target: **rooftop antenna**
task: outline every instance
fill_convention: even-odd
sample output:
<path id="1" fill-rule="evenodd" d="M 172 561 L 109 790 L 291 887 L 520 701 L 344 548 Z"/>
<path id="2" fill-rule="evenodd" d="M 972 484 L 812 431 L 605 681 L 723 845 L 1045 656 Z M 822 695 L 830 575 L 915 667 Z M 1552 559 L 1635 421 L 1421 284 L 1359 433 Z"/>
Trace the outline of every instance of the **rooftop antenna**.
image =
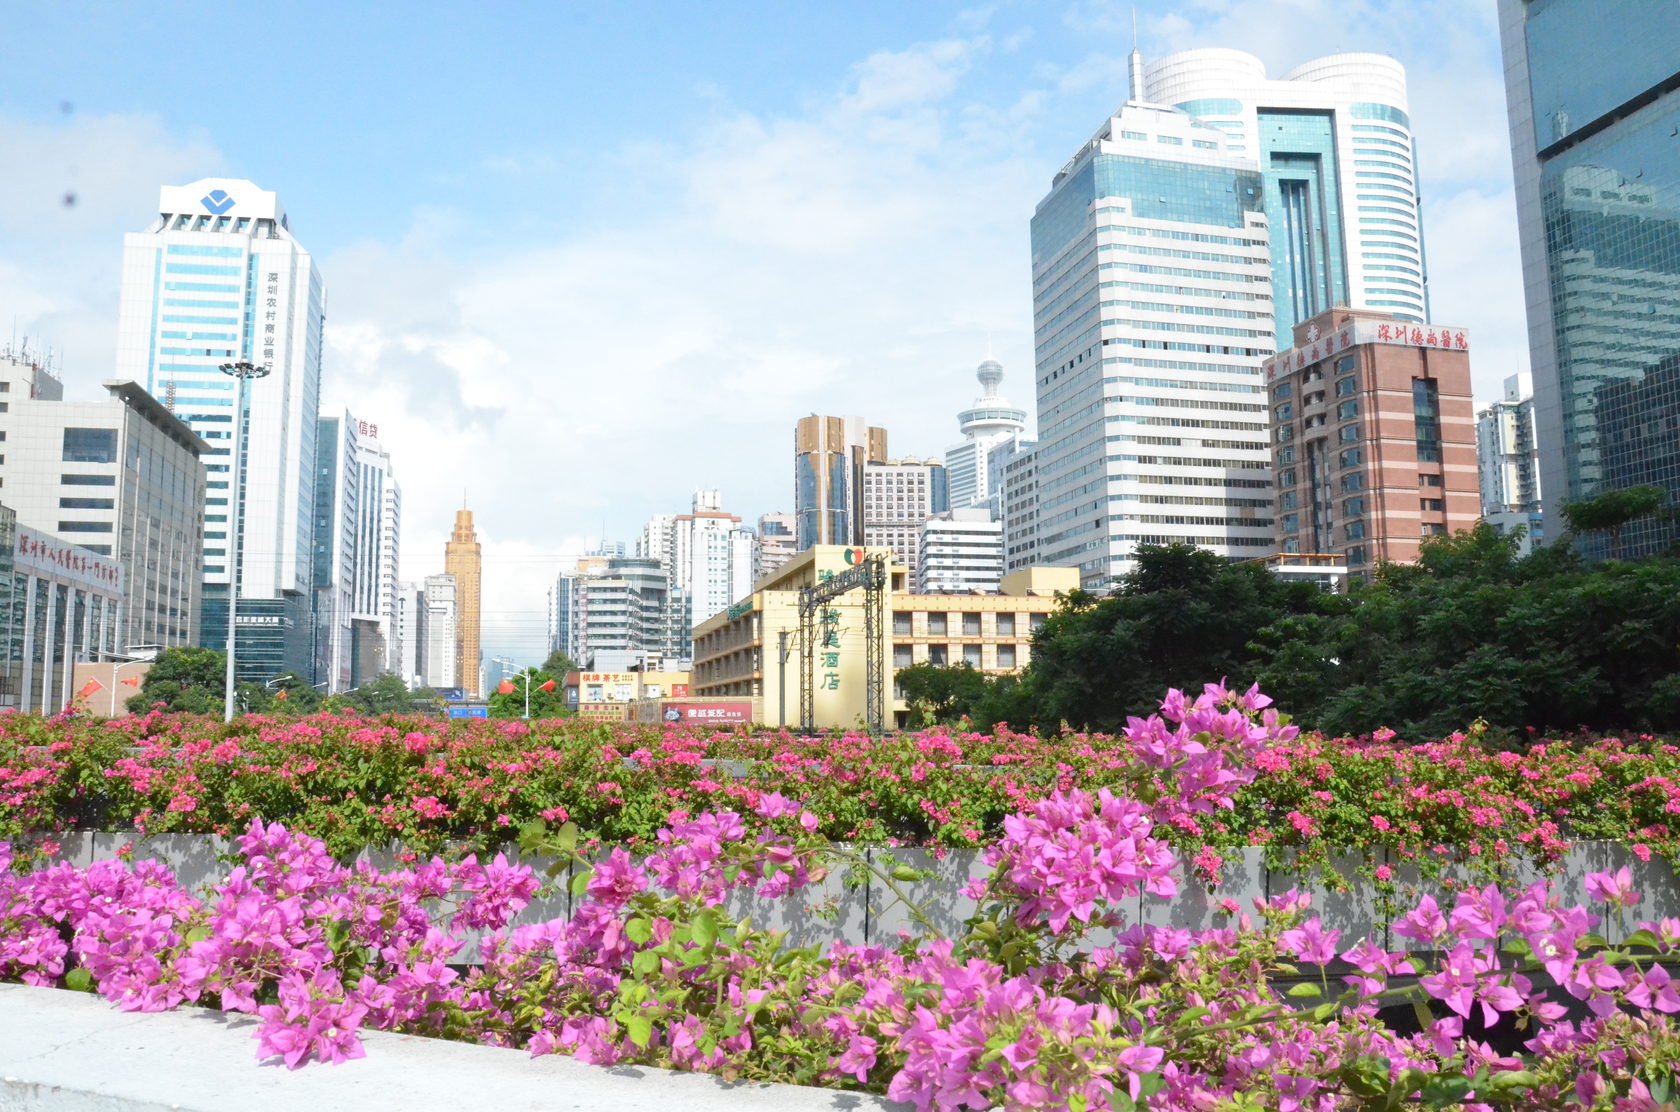
<path id="1" fill-rule="evenodd" d="M 1137 19 L 1136 7 L 1132 11 L 1133 33 L 1134 43 L 1128 59 L 1129 102 L 1141 104 L 1144 100 L 1144 79 L 1142 54 L 1138 46 Z"/>

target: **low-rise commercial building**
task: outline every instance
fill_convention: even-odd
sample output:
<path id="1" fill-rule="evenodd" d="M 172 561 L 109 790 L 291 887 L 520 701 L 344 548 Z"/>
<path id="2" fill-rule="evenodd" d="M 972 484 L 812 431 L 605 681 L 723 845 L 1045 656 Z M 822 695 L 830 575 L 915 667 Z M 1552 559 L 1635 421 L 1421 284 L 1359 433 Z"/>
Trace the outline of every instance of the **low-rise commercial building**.
<path id="1" fill-rule="evenodd" d="M 648 700 L 685 699 L 690 695 L 691 673 L 683 671 L 609 672 L 570 672 L 563 679 L 563 690 L 566 706 L 584 718 L 611 721 L 629 721 L 635 718 L 638 704 Z"/>
<path id="2" fill-rule="evenodd" d="M 119 612 L 125 593 L 123 568 L 116 561 L 31 526 L 19 525 L 14 510 L 0 505 L 0 701 L 0 709 L 57 714 L 75 699 L 74 668 L 77 661 L 100 661 L 121 657 Z"/>
<path id="3" fill-rule="evenodd" d="M 1031 568 L 1003 577 L 998 594 L 919 594 L 912 591 L 909 570 L 889 562 L 888 581 L 872 619 L 866 610 L 868 596 L 861 588 L 831 599 L 817 616 L 811 666 L 814 723 L 820 727 L 850 727 L 863 722 L 867 700 L 868 629 L 879 630 L 878 649 L 889 673 L 917 664 L 967 664 L 990 673 L 1016 673 L 1031 661 L 1031 636 L 1058 605 L 1057 594 L 1079 587 L 1077 568 Z M 799 724 L 801 667 L 799 592 L 888 550 L 820 545 L 804 551 L 744 599 L 696 629 L 692 697 L 705 700 L 752 700 L 754 720 L 773 726 Z M 886 693 L 892 721 L 902 726 L 910 709 L 894 690 Z"/>

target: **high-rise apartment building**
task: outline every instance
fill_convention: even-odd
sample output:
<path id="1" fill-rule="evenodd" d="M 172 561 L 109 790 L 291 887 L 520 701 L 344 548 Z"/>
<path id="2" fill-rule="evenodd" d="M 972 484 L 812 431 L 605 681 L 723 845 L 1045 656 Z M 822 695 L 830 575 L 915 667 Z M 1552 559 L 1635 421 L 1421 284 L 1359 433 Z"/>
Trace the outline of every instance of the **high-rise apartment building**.
<path id="1" fill-rule="evenodd" d="M 862 545 L 890 549 L 898 562 L 907 569 L 916 569 L 922 528 L 927 519 L 950 508 L 948 477 L 944 466 L 939 460 L 902 459 L 865 462 L 862 471 Z"/>
<path id="2" fill-rule="evenodd" d="M 977 507 L 954 509 L 936 514 L 923 523 L 915 575 L 915 591 L 921 594 L 996 593 L 1004 573 L 1003 524 L 992 519 L 989 509 Z"/>
<path id="3" fill-rule="evenodd" d="M 1135 94 L 1060 170 L 1031 221 L 1039 440 L 1031 455 L 1036 485 L 1032 531 L 1005 511 L 1011 566 L 1076 566 L 1085 585 L 1103 585 L 1127 571 L 1138 544 L 1186 541 L 1233 558 L 1262 556 L 1271 548 L 1270 473 L 1260 361 L 1273 349 L 1274 321 L 1263 177 L 1245 145 L 1183 111 L 1140 103 Z M 1134 56 L 1134 87 L 1141 82 L 1141 61 Z"/>
<path id="4" fill-rule="evenodd" d="M 456 512 L 454 529 L 445 549 L 445 573 L 453 577 L 455 585 L 454 599 L 455 681 L 452 686 L 460 687 L 470 699 L 481 697 L 481 579 L 482 553 L 474 528 L 472 511 L 464 508 Z"/>
<path id="5" fill-rule="evenodd" d="M 115 643 L 120 654 L 140 654 L 170 646 L 198 643 L 205 477 L 200 457 L 210 446 L 133 381 L 107 380 L 108 401 L 63 402 L 54 379 L 37 375 L 31 364 L 0 357 L 0 396 L 8 399 L 0 413 L 0 435 L 6 442 L 0 457 L 0 486 L 22 524 L 61 537 L 64 541 L 113 560 L 123 567 L 123 600 L 116 610 Z"/>
<path id="6" fill-rule="evenodd" d="M 592 555 L 580 558 L 573 572 L 560 575 L 550 593 L 550 650 L 562 650 L 583 668 L 597 668 L 602 654 L 610 654 L 614 661 L 649 657 L 685 659 L 689 656 L 691 610 L 685 592 L 671 587 L 668 569 L 657 558 L 648 556 Z"/>
<path id="7" fill-rule="evenodd" d="M 461 673 L 457 655 L 460 644 L 458 630 L 457 584 L 454 575 L 446 574 L 427 576 L 422 586 L 425 611 L 423 620 L 424 644 L 422 672 L 425 686 L 438 690 L 461 688 Z M 477 670 L 475 666 L 473 673 L 476 680 Z"/>
<path id="8" fill-rule="evenodd" d="M 397 668 L 400 655 L 395 625 L 401 498 L 389 453 L 378 443 L 378 426 L 345 414 L 319 419 L 314 558 L 316 594 L 316 679 L 329 692 L 343 691 Z"/>
<path id="9" fill-rule="evenodd" d="M 993 493 L 989 463 L 991 453 L 1001 445 L 1020 442 L 1026 426 L 1026 412 L 1011 405 L 998 391 L 1005 373 L 1000 363 L 989 358 L 976 369 L 982 392 L 972 406 L 958 414 L 959 426 L 964 439 L 947 450 L 945 458 L 952 508 L 965 508 L 988 503 Z"/>
<path id="10" fill-rule="evenodd" d="M 1540 466 L 1531 375 L 1523 373 L 1505 378 L 1503 398 L 1477 414 L 1477 447 L 1482 518 L 1502 533 L 1510 533 L 1520 526 L 1524 531 L 1519 551 L 1526 552 L 1545 541 L 1539 475 Z"/>
<path id="11" fill-rule="evenodd" d="M 1001 467 L 1000 501 L 1006 574 L 1033 567 L 1033 558 L 1037 551 L 1038 481 L 1036 462 L 1036 444 L 1015 452 Z"/>
<path id="12" fill-rule="evenodd" d="M 757 541 L 755 530 L 743 527 L 741 518 L 722 509 L 720 492 L 713 490 L 696 490 L 688 514 L 654 515 L 637 542 L 637 555 L 658 561 L 667 571 L 671 589 L 689 601 L 689 627 L 728 607 L 737 597 L 749 592 L 755 576 Z"/>
<path id="13" fill-rule="evenodd" d="M 862 473 L 865 462 L 887 460 L 887 430 L 866 425 L 862 417 L 830 417 L 813 415 L 798 420 L 795 433 L 794 484 L 798 550 L 802 551 L 816 544 L 862 545 Z"/>
<path id="14" fill-rule="evenodd" d="M 792 514 L 775 512 L 762 515 L 758 519 L 757 542 L 757 564 L 752 578 L 754 582 L 778 569 L 799 551 L 797 544 L 797 517 Z"/>
<path id="15" fill-rule="evenodd" d="M 1224 151 L 1254 160 L 1263 182 L 1259 192 L 1270 233 L 1271 288 L 1277 347 L 1292 345 L 1292 326 L 1333 306 L 1370 307 L 1419 323 L 1428 317 L 1426 273 L 1404 67 L 1387 55 L 1348 53 L 1331 55 L 1302 64 L 1278 79 L 1267 79 L 1261 60 L 1237 49 L 1194 49 L 1162 57 L 1146 66 L 1142 99 L 1182 110 L 1224 134 Z"/>
<path id="16" fill-rule="evenodd" d="M 1540 483 L 1547 519 L 1555 520 L 1559 503 L 1641 485 L 1664 486 L 1671 505 L 1680 502 L 1680 146 L 1680 22 L 1671 7 L 1638 0 L 1499 0 L 1528 319 L 1536 430 L 1542 450 Z M 1630 557 L 1660 551 L 1676 538 L 1673 519 L 1659 516 L 1630 523 L 1621 534 L 1622 552 Z M 1604 542 L 1586 537 L 1579 543 L 1591 550 Z"/>
<path id="17" fill-rule="evenodd" d="M 207 476 L 200 639 L 208 648 L 226 647 L 230 499 L 241 499 L 242 535 L 238 604 L 238 664 L 241 678 L 261 683 L 282 671 L 311 671 L 314 469 L 325 292 L 310 255 L 293 235 L 276 196 L 245 180 L 212 178 L 161 190 L 157 216 L 146 230 L 125 236 L 116 367 L 118 377 L 136 380 L 212 446 L 203 455 Z M 235 414 L 236 384 L 218 366 L 248 362 L 271 372 L 251 382 L 245 414 Z M 245 428 L 241 492 L 228 490 L 235 421 Z"/>
<path id="18" fill-rule="evenodd" d="M 1295 328 L 1295 344 L 1266 363 L 1277 464 L 1277 548 L 1280 553 L 1342 556 L 1349 575 L 1368 575 L 1378 562 L 1414 563 L 1422 538 L 1470 529 L 1479 518 L 1475 422 L 1470 383 L 1469 336 L 1463 328 L 1412 323 L 1383 313 L 1336 308 L 1322 313 Z"/>

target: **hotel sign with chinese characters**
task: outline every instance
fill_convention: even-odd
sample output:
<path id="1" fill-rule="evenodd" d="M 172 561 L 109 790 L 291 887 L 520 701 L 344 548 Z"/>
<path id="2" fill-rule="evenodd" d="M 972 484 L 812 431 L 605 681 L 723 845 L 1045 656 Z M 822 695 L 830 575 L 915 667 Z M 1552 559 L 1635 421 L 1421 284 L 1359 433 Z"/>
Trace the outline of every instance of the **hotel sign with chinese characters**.
<path id="1" fill-rule="evenodd" d="M 1266 376 L 1269 381 L 1292 371 L 1303 369 L 1323 359 L 1335 356 L 1352 347 L 1373 344 L 1404 346 L 1449 351 L 1467 352 L 1470 345 L 1468 330 L 1462 328 L 1397 321 L 1354 320 L 1346 322 L 1338 329 L 1315 336 L 1316 326 L 1308 332 L 1308 342 L 1279 354 L 1266 362 Z"/>

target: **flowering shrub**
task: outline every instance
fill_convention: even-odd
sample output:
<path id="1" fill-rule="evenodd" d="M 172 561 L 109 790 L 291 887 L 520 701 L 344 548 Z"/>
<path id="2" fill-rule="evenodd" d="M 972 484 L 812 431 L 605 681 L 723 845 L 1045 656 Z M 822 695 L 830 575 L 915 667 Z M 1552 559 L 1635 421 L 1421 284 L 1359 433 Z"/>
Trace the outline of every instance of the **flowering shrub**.
<path id="1" fill-rule="evenodd" d="M 1680 1044 L 1672 1018 L 1680 1006 L 1669 968 L 1680 961 L 1680 920 L 1644 924 L 1614 948 L 1593 932 L 1601 917 L 1539 884 L 1517 892 L 1465 890 L 1449 909 L 1423 899 L 1395 928 L 1419 949 L 1399 952 L 1325 928 L 1296 891 L 1233 912 L 1227 926 L 1201 932 L 1128 924 L 1119 911 L 1142 893 L 1170 898 L 1184 874 L 1165 832 L 1230 815 L 1269 754 L 1302 743 L 1260 695 L 1210 687 L 1194 701 L 1172 692 L 1158 717 L 1132 723 L 1126 738 L 1149 777 L 1144 792 L 1055 788 L 1007 820 L 971 890 L 982 906 L 962 937 L 906 936 L 898 946 L 787 949 L 782 935 L 726 914 L 731 893 L 788 894 L 837 864 L 872 867 L 821 837 L 822 817 L 781 793 L 761 793 L 751 817 L 729 810 L 687 816 L 662 829 L 642 859 L 616 847 L 585 863 L 572 824 L 526 840 L 575 863 L 576 912 L 567 920 L 510 926 L 537 886 L 529 867 L 503 859 L 429 863 L 388 871 L 337 864 L 319 839 L 256 820 L 238 840 L 244 863 L 200 899 L 151 862 L 0 872 L 0 977 L 97 991 L 130 1011 L 203 1003 L 257 1014 L 257 1053 L 295 1066 L 359 1057 L 356 1031 L 367 1026 L 569 1054 L 596 1064 L 638 1063 L 883 1092 L 921 1108 L 1298 1109 L 1435 1107 L 1656 1109 L 1671 1099 Z M 1624 920 L 1640 900 L 1626 872 L 1591 877 L 1587 894 Z M 1389 1005 L 1413 1003 L 1417 1030 L 1400 1030 Z M 474 964 L 465 964 L 466 930 L 486 929 Z M 889 886 L 913 877 L 901 867 L 880 877 Z"/>
<path id="2" fill-rule="evenodd" d="M 701 731 L 577 721 L 440 723 L 435 720 L 318 715 L 297 720 L 247 716 L 230 725 L 194 716 L 158 713 L 116 722 L 0 716 L 0 838 L 11 839 L 20 860 L 68 829 L 236 835 L 257 817 L 321 838 L 336 857 L 397 841 L 412 851 L 492 854 L 529 823 L 576 821 L 591 843 L 646 849 L 661 829 L 708 811 L 734 810 L 756 831 L 756 801 L 768 792 L 798 800 L 826 838 L 850 842 L 975 847 L 997 840 L 1007 817 L 1056 792 L 1108 790 L 1134 799 L 1158 799 L 1168 788 L 1147 753 L 1149 738 L 933 730 L 872 739 L 859 733 L 810 738 L 783 731 Z M 1618 840 L 1644 859 L 1680 851 L 1680 748 L 1648 737 L 1537 741 L 1524 753 L 1490 752 L 1472 735 L 1412 747 L 1382 730 L 1372 739 L 1336 739 L 1304 734 L 1255 754 L 1253 780 L 1236 786 L 1232 809 L 1166 815 L 1158 835 L 1194 865 L 1198 879 L 1214 880 L 1232 848 L 1263 845 L 1272 870 L 1335 879 L 1331 858 L 1349 852 L 1365 857 L 1364 872 L 1388 898 L 1394 866 L 1406 865 L 1425 878 L 1457 864 L 1481 884 L 1509 874 L 1517 858 L 1550 867 L 1574 839 Z"/>

